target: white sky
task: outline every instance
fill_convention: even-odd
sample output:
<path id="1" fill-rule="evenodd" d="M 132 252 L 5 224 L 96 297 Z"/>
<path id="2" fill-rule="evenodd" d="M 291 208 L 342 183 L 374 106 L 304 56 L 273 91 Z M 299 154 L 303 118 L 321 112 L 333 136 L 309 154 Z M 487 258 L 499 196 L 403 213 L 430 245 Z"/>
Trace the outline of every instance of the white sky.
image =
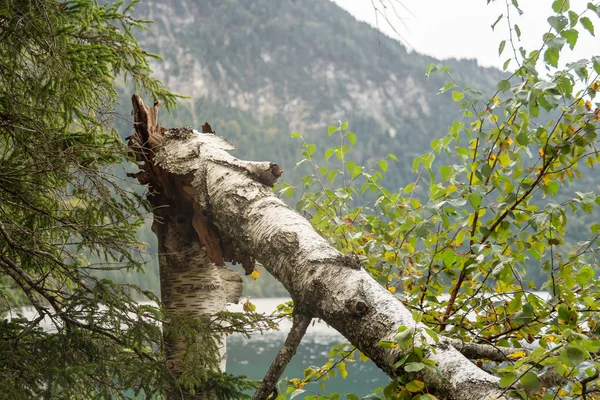
<path id="1" fill-rule="evenodd" d="M 494 32 L 490 26 L 500 14 L 508 15 L 505 0 L 496 0 L 487 5 L 485 0 L 331 0 L 353 14 L 358 19 L 375 25 L 375 14 L 373 4 L 381 8 L 382 1 L 389 6 L 385 10 L 397 34 L 380 15 L 378 25 L 383 32 L 408 44 L 406 48 L 441 59 L 452 57 L 477 59 L 480 65 L 501 67 L 504 61 L 513 54 L 508 40 L 502 56 L 498 57 L 498 46 L 501 40 L 508 39 L 508 26 L 505 18 L 499 22 Z M 542 36 L 549 28 L 546 18 L 555 14 L 551 8 L 552 0 L 519 0 L 519 5 L 524 13 L 521 17 L 512 6 L 510 10 L 511 24 L 518 24 L 522 32 L 521 42 L 517 47 L 522 46 L 529 51 L 539 48 L 542 42 Z M 592 36 L 578 23 L 579 39 L 573 53 L 566 44 L 561 53 L 560 65 L 595 55 L 600 55 L 600 19 L 588 11 L 588 16 L 594 24 L 596 37 Z M 584 11 L 589 0 L 571 0 L 571 9 L 577 12 Z M 389 4 L 393 4 L 402 21 L 398 19 Z M 403 40 L 398 35 L 402 35 Z"/>

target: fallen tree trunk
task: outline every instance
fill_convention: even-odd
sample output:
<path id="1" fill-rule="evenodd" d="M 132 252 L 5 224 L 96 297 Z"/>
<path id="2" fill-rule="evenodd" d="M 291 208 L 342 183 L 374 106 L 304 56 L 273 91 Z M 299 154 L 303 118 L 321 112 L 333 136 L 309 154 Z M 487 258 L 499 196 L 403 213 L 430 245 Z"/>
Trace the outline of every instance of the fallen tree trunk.
<path id="1" fill-rule="evenodd" d="M 200 212 L 204 220 L 194 226 L 202 243 L 212 261 L 257 259 L 288 290 L 295 304 L 305 315 L 322 319 L 339 332 L 392 378 L 408 373 L 394 366 L 404 354 L 400 348 L 383 348 L 379 341 L 393 341 L 401 326 L 412 329 L 419 326 L 414 320 L 409 310 L 392 294 L 381 286 L 363 269 L 355 258 L 341 254 L 314 230 L 309 222 L 273 195 L 271 187 L 282 172 L 278 165 L 268 162 L 249 162 L 236 159 L 226 152 L 235 149 L 231 144 L 212 134 L 204 134 L 188 128 L 167 130 L 156 129 L 153 137 L 148 138 L 153 156 L 151 165 L 146 168 L 166 177 L 171 183 L 177 181 L 183 190 L 178 192 L 188 194 L 195 204 L 194 220 Z M 416 331 L 416 341 L 423 340 L 430 350 L 427 357 L 436 362 L 440 374 L 427 369 L 407 374 L 426 383 L 426 390 L 443 399 L 469 400 L 482 399 L 507 399 L 507 395 L 498 386 L 499 379 L 480 369 L 458 351 L 446 339 L 436 343 L 429 335 Z M 134 108 L 145 107 L 138 96 L 133 96 Z M 204 240 L 201 233 L 207 229 L 212 231 Z"/>

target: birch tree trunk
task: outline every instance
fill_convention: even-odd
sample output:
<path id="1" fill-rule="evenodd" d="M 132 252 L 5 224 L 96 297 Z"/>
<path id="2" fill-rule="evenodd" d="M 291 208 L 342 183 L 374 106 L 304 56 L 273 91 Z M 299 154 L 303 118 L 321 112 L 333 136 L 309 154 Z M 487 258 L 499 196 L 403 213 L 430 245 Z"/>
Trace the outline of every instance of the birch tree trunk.
<path id="1" fill-rule="evenodd" d="M 158 239 L 161 297 L 167 316 L 172 319 L 179 317 L 195 317 L 205 314 L 211 315 L 226 310 L 227 303 L 237 303 L 242 293 L 242 282 L 239 274 L 215 263 L 211 258 L 199 238 L 198 206 L 189 195 L 181 191 L 187 179 L 170 176 L 160 169 L 153 166 L 153 156 L 152 147 L 157 145 L 156 138 L 160 138 L 164 131 L 157 123 L 158 103 L 151 108 L 145 106 L 141 101 L 134 103 L 135 134 L 130 143 L 140 162 L 144 163 L 142 173 L 136 175 L 140 182 L 148 185 L 149 190 L 148 199 L 154 208 L 154 220 L 152 228 Z M 224 336 L 213 335 L 214 344 L 201 341 L 199 337 L 192 343 L 186 343 L 183 338 L 173 334 L 168 327 L 163 327 L 167 369 L 176 377 L 180 376 L 191 363 L 204 363 L 205 369 L 210 367 L 206 360 L 199 360 L 194 357 L 194 346 L 217 346 L 219 352 L 218 369 L 224 372 L 226 361 L 226 341 Z M 181 399 L 183 394 L 186 399 L 217 400 L 217 395 L 211 390 L 198 390 L 192 395 L 183 393 L 174 386 L 167 395 L 167 399 Z"/>
<path id="2" fill-rule="evenodd" d="M 404 355 L 399 348 L 385 348 L 377 344 L 382 340 L 393 341 L 399 327 L 418 328 L 411 314 L 396 297 L 377 283 L 353 257 L 343 255 L 332 247 L 312 227 L 309 222 L 273 195 L 271 187 L 282 172 L 278 165 L 268 162 L 249 162 L 236 159 L 226 152 L 235 148 L 223 139 L 187 128 L 161 131 L 152 149 L 154 155 L 152 168 L 168 173 L 172 180 L 186 180 L 186 191 L 221 237 L 231 241 L 236 254 L 230 258 L 250 257 L 257 260 L 286 287 L 295 303 L 307 315 L 322 319 L 338 331 L 392 378 L 405 374 L 425 382 L 427 390 L 440 398 L 460 400 L 503 399 L 508 398 L 498 386 L 499 379 L 483 371 L 460 353 L 446 340 L 436 342 L 427 335 L 416 333 L 416 340 L 422 340 L 430 346 L 428 358 L 434 360 L 441 373 L 437 374 L 426 369 L 409 374 L 393 365 Z M 141 100 L 134 96 L 134 109 Z M 220 253 L 213 249 L 208 253 Z M 190 302 L 181 300 L 183 305 Z"/>

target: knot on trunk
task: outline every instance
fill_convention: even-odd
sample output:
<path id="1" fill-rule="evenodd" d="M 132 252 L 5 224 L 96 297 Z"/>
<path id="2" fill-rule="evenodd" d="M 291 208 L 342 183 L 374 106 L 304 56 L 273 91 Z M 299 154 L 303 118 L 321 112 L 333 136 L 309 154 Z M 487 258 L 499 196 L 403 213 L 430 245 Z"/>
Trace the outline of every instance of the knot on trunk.
<path id="1" fill-rule="evenodd" d="M 364 302 L 359 300 L 352 299 L 346 301 L 345 305 L 348 310 L 353 316 L 357 317 L 361 317 L 365 315 L 369 310 L 369 306 Z"/>

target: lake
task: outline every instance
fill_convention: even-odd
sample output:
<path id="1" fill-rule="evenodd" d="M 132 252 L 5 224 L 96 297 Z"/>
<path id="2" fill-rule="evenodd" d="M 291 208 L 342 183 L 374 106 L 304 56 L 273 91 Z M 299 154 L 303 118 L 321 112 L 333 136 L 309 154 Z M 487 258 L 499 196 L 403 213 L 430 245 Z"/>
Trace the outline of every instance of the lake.
<path id="1" fill-rule="evenodd" d="M 284 341 L 291 326 L 290 322 L 286 321 L 280 324 L 280 331 L 257 334 L 248 339 L 238 334 L 229 337 L 227 343 L 228 349 L 227 372 L 236 375 L 245 375 L 252 379 L 261 380 Z M 332 346 L 347 342 L 338 332 L 319 321 L 311 324 L 299 347 L 298 351 L 284 372 L 283 377 L 294 378 L 303 378 L 303 370 L 310 366 L 321 367 L 329 358 L 328 356 Z M 336 377 L 323 381 L 326 387 L 324 392 L 318 383 L 312 383 L 304 387 L 308 395 L 338 393 L 353 393 L 360 397 L 372 393 L 375 388 L 387 386 L 390 379 L 371 362 L 362 362 L 356 355 L 357 362 L 347 365 L 348 376 L 344 380 L 338 373 Z M 250 300 L 257 308 L 257 312 L 271 313 L 278 305 L 291 299 L 285 298 L 263 298 Z M 231 306 L 230 310 L 241 311 L 241 305 Z"/>

